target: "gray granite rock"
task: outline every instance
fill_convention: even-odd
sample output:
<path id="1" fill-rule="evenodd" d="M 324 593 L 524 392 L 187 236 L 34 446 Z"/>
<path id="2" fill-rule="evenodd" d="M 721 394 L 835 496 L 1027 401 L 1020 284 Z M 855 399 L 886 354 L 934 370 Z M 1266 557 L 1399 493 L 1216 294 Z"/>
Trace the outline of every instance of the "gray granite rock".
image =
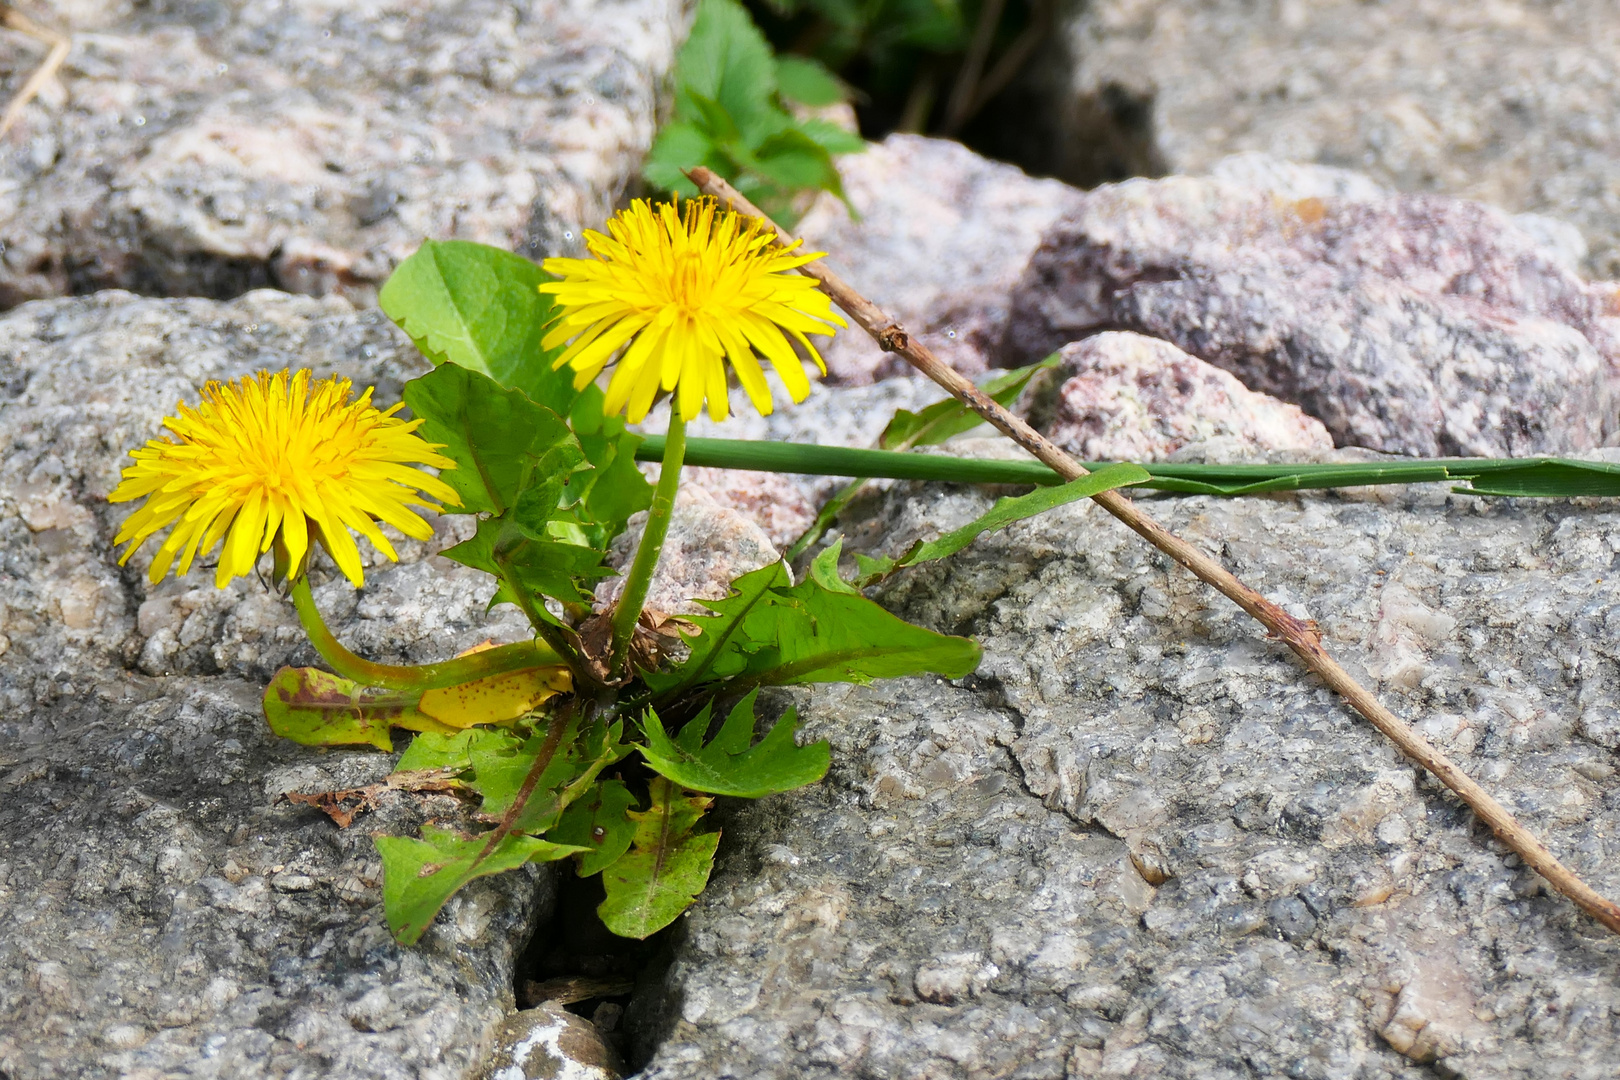
<path id="1" fill-rule="evenodd" d="M 1232 375 L 1185 353 L 1165 341 L 1127 332 L 1106 332 L 1062 347 L 1060 364 L 1037 374 L 1019 405 L 1037 429 L 1082 461 L 1160 461 L 1194 444 L 1224 439 L 1234 452 L 1281 451 L 1304 455 L 1332 449 L 1332 439 L 1320 422 L 1291 405 L 1247 389 Z"/>
<path id="2" fill-rule="evenodd" d="M 1507 0 L 1469 5 L 1440 0 L 1369 4 L 1354 0 L 1092 0 L 1067 7 L 1049 64 L 1035 81 L 1041 106 L 1030 111 L 1050 124 L 1028 148 L 1057 174 L 1087 185 L 1131 175 L 1202 171 L 1230 152 L 1254 150 L 1289 159 L 1356 168 L 1404 191 L 1445 193 L 1564 218 L 1579 225 L 1591 243 L 1590 270 L 1601 277 L 1620 277 L 1620 126 L 1615 123 L 1620 64 L 1609 44 L 1620 31 L 1620 12 L 1606 0 Z"/>
<path id="3" fill-rule="evenodd" d="M 795 693 L 809 736 L 831 739 L 833 770 L 821 786 L 731 809 L 714 881 L 683 926 L 665 982 L 633 1003 L 630 1015 L 654 1057 L 647 1078 L 990 1077 L 1380 1078 L 1431 1075 L 1476 1078 L 1609 1077 L 1620 1054 L 1620 940 L 1547 891 L 1448 795 L 1297 666 L 1280 644 L 1089 503 L 1040 517 L 891 583 L 882 598 L 904 616 L 984 642 L 982 669 L 961 684 L 915 679 Z M 1610 643 L 1620 584 L 1612 575 L 1620 518 L 1609 503 L 1483 502 L 1432 488 L 1238 499 L 1150 499 L 1153 512 L 1293 611 L 1320 619 L 1330 649 L 1500 798 L 1601 892 L 1620 896 L 1620 760 L 1615 751 L 1620 656 Z M 849 523 L 846 547 L 895 551 L 985 511 L 989 497 L 968 489 L 898 486 L 867 521 Z"/>
<path id="4" fill-rule="evenodd" d="M 952 141 L 895 134 L 862 153 L 841 158 L 838 165 L 846 194 L 860 217 L 853 221 L 843 202 L 824 194 L 797 227 L 808 249 L 827 251 L 827 264 L 957 369 L 972 375 L 984 371 L 1001 338 L 1007 317 L 1007 297 L 1046 228 L 1075 204 L 1080 193 L 1058 182 L 1028 177 L 1015 167 L 986 159 Z M 882 351 L 861 331 L 841 332 L 823 352 L 833 381 L 858 385 L 911 372 L 903 361 Z"/>
<path id="5" fill-rule="evenodd" d="M 521 3 L 386 0 L 375 4 L 219 2 L 147 5 L 92 0 L 63 6 L 60 16 L 77 35 L 67 64 L 0 149 L 0 309 L 34 298 L 116 287 L 151 293 L 229 297 L 265 285 L 316 295 L 336 292 L 367 303 L 391 269 L 426 237 L 476 240 L 533 253 L 571 250 L 582 227 L 597 227 L 635 174 L 655 129 L 658 97 L 671 66 L 686 10 L 677 0 L 543 0 Z M 0 69 L 21 76 L 37 62 L 29 45 L 9 37 L 0 43 Z"/>
<path id="6" fill-rule="evenodd" d="M 1013 295 L 1000 362 L 1010 367 L 1100 330 L 1126 329 L 1161 338 L 1234 374 L 1248 387 L 1294 403 L 1323 421 L 1338 443 L 1415 454 L 1519 455 L 1593 448 L 1620 434 L 1620 338 L 1615 285 L 1587 283 L 1569 271 L 1563 251 L 1500 210 L 1474 202 L 1378 190 L 1353 174 L 1248 157 L 1230 162 L 1211 176 L 1128 181 L 1095 189 L 1048 231 Z"/>
<path id="7" fill-rule="evenodd" d="M 129 448 L 157 434 L 160 421 L 202 381 L 295 362 L 378 386 L 379 401 L 397 400 L 402 383 L 425 364 L 378 312 L 357 313 L 345 302 L 255 292 L 231 304 L 108 294 L 28 304 L 0 319 L 0 853 L 0 1074 L 16 1079 L 305 1076 L 461 1078 L 479 1068 L 496 1024 L 511 1010 L 515 955 L 552 900 L 551 875 L 537 870 L 482 880 L 459 896 L 415 950 L 394 946 L 382 916 L 373 832 L 408 833 L 425 817 L 455 817 L 457 801 L 381 793 L 378 810 L 341 831 L 319 812 L 280 801 L 284 792 L 341 789 L 377 781 L 391 769 L 391 755 L 301 747 L 272 737 L 258 707 L 265 676 L 281 663 L 315 663 L 288 604 L 251 579 L 214 591 L 208 570 L 149 586 L 142 556 L 120 570 L 109 543 L 128 507 L 105 504 Z M 359 650 L 384 659 L 438 660 L 482 639 L 515 640 L 524 630 L 509 608 L 484 615 L 489 584 L 434 554 L 466 530 L 455 520 L 426 542 L 404 542 L 399 566 L 373 559 L 360 593 L 334 574 L 315 593 L 338 635 Z"/>

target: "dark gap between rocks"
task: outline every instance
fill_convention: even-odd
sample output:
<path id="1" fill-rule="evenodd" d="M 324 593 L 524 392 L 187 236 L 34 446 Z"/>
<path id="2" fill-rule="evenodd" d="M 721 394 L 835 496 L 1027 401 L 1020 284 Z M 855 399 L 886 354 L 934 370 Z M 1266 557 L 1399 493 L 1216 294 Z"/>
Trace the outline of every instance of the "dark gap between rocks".
<path id="1" fill-rule="evenodd" d="M 659 995 L 672 955 L 670 939 L 679 921 L 643 941 L 619 937 L 607 929 L 595 912 L 605 895 L 600 877 L 578 878 L 570 862 L 560 866 L 556 904 L 551 918 L 539 925 L 515 967 L 515 993 L 519 1009 L 535 1008 L 549 1000 L 561 1002 L 567 1010 L 593 1023 L 601 1037 L 626 1063 L 632 1074 L 647 1065 L 662 1036 L 649 1041 L 634 1023 L 626 1023 L 633 997 L 638 997 L 636 1012 L 643 1012 L 639 998 Z"/>

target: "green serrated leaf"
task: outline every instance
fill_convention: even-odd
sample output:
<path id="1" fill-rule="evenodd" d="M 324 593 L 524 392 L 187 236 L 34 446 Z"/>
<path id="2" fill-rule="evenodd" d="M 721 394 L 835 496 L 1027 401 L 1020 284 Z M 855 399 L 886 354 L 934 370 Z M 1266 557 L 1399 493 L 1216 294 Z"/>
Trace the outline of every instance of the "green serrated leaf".
<path id="1" fill-rule="evenodd" d="M 503 586 L 491 603 L 518 602 L 512 591 L 521 590 L 528 595 L 550 596 L 566 604 L 589 602 L 588 583 L 613 573 L 602 562 L 604 554 L 600 549 L 544 538 L 504 516 L 480 520 L 475 536 L 442 552 L 446 558 L 497 576 Z M 535 612 L 545 617 L 544 608 L 536 603 Z"/>
<path id="2" fill-rule="evenodd" d="M 752 744 L 755 722 L 754 708 L 758 691 L 754 689 L 735 706 L 715 737 L 706 746 L 701 743 L 710 725 L 711 701 L 671 741 L 655 710 L 649 709 L 642 723 L 647 743 L 640 752 L 655 771 L 687 789 L 718 795 L 757 798 L 798 788 L 821 780 L 830 765 L 830 746 L 825 740 L 801 748 L 795 741 L 798 722 L 796 710 L 790 708 L 757 745 Z"/>
<path id="3" fill-rule="evenodd" d="M 790 55 L 776 58 L 776 80 L 779 91 L 783 97 L 807 106 L 817 107 L 831 105 L 847 99 L 849 95 L 845 86 L 821 63 L 808 57 Z"/>
<path id="4" fill-rule="evenodd" d="M 819 584 L 830 591 L 855 594 L 860 592 L 841 577 L 838 568 L 842 553 L 843 536 L 839 536 L 832 544 L 817 555 L 812 561 L 810 570 L 812 578 Z"/>
<path id="5" fill-rule="evenodd" d="M 732 583 L 733 593 L 724 600 L 703 603 L 717 614 L 693 619 L 702 632 L 687 639 L 692 649 L 686 661 L 670 672 L 646 672 L 648 687 L 667 698 L 708 682 L 733 680 L 738 688 L 834 681 L 860 682 L 929 672 L 956 679 L 976 669 L 982 652 L 969 638 L 945 635 L 905 622 L 859 594 L 828 589 L 812 578 L 791 586 L 785 567 L 780 563 L 746 574 Z"/>
<path id="6" fill-rule="evenodd" d="M 698 165 L 709 165 L 714 151 L 714 138 L 699 125 L 688 122 L 673 122 L 660 129 L 644 162 L 642 172 L 645 179 L 654 186 L 690 198 L 700 194 L 697 189 L 685 176 L 683 171 Z"/>
<path id="7" fill-rule="evenodd" d="M 879 446 L 886 450 L 900 450 L 940 444 L 983 423 L 983 419 L 954 396 L 915 412 L 899 409 L 880 437 Z M 1004 407 L 1010 407 L 1035 375 L 1059 363 L 1059 356 L 1055 353 L 1037 363 L 1004 372 L 984 381 L 980 388 Z"/>
<path id="8" fill-rule="evenodd" d="M 552 372 L 551 364 L 560 349 L 546 350 L 539 344 L 553 313 L 551 297 L 539 293 L 536 286 L 550 279 L 535 263 L 508 251 L 468 241 L 428 241 L 397 267 L 378 294 L 378 303 L 434 364 L 452 363 L 487 375 L 505 387 L 523 390 L 530 398 L 558 412 L 566 412 L 574 395 L 570 372 Z"/>
<path id="9" fill-rule="evenodd" d="M 776 105 L 776 67 L 770 46 L 744 8 L 733 0 L 700 0 L 689 37 L 677 55 L 676 120 L 699 120 L 703 114 L 697 100 L 705 99 L 718 106 L 743 141 L 750 146 L 779 126 L 781 111 Z"/>
<path id="10" fill-rule="evenodd" d="M 417 730 L 447 732 L 453 730 L 418 712 L 413 695 L 371 693 L 357 683 L 318 669 L 283 667 L 276 672 L 263 695 L 263 710 L 273 733 L 304 745 L 342 745 L 369 744 L 387 752 L 393 748 L 389 729 L 396 726 Z"/>
<path id="11" fill-rule="evenodd" d="M 516 808 L 509 825 L 516 832 L 542 833 L 554 827 L 564 809 L 592 786 L 601 770 L 621 759 L 631 748 L 621 743 L 622 725 L 595 721 L 580 731 L 575 716 L 560 733 L 550 729 L 500 743 L 489 739 L 468 748 L 472 771 L 467 787 L 483 797 L 482 812 L 492 817 L 503 817 Z"/>
<path id="12" fill-rule="evenodd" d="M 422 838 L 378 837 L 375 842 L 384 866 L 383 896 L 386 917 L 395 939 L 408 946 L 417 942 L 451 895 L 472 879 L 516 868 L 530 862 L 551 862 L 579 852 L 583 849 L 518 834 L 472 836 L 430 825 L 422 827 Z"/>
<path id="13" fill-rule="evenodd" d="M 563 490 L 575 470 L 585 463 L 584 454 L 566 423 L 554 411 L 536 404 L 520 391 L 503 388 L 488 376 L 457 365 L 445 365 L 405 384 L 404 402 L 423 423 L 416 433 L 429 442 L 443 445 L 443 453 L 457 462 L 457 468 L 445 471 L 442 478 L 456 490 L 463 502 L 458 512 L 500 514 L 521 503 L 524 523 L 537 530 L 556 509 Z"/>
<path id="14" fill-rule="evenodd" d="M 817 119 L 811 119 L 798 122 L 797 129 L 831 155 L 841 155 L 865 152 L 868 143 L 858 134 L 851 132 L 829 121 Z"/>
<path id="15" fill-rule="evenodd" d="M 477 728 L 453 732 L 429 732 L 416 735 L 395 766 L 395 772 L 408 772 L 424 770 L 447 770 L 461 772 L 471 768 L 469 752 L 472 743 L 490 738 L 509 739 L 509 733 Z"/>
<path id="16" fill-rule="evenodd" d="M 719 838 L 719 833 L 693 834 L 691 830 L 711 804 L 711 799 L 684 795 L 672 782 L 656 776 L 650 786 L 651 804 L 647 810 L 628 813 L 636 825 L 632 848 L 601 873 L 607 897 L 596 910 L 606 926 L 620 936 L 643 939 L 672 922 L 692 903 L 707 882 Z"/>
<path id="17" fill-rule="evenodd" d="M 1037 489 L 1025 495 L 999 499 L 987 513 L 967 524 L 932 541 L 916 543 L 898 559 L 858 557 L 859 577 L 856 584 L 865 587 L 885 578 L 900 569 L 945 558 L 961 550 L 982 534 L 997 530 L 1045 511 L 1116 488 L 1141 483 L 1151 478 L 1146 470 L 1135 464 L 1110 465 L 1062 485 Z"/>
<path id="18" fill-rule="evenodd" d="M 546 838 L 557 843 L 586 848 L 579 861 L 578 876 L 587 877 L 599 873 L 620 858 L 629 847 L 637 829 L 628 812 L 635 806 L 635 797 L 622 782 L 616 779 L 603 780 L 568 806 L 555 827 L 547 832 Z"/>
<path id="19" fill-rule="evenodd" d="M 604 394 L 595 385 L 585 388 L 570 414 L 570 421 L 593 471 L 580 474 L 582 483 L 576 483 L 570 490 L 578 490 L 581 501 L 581 521 L 589 528 L 592 544 L 603 549 L 622 531 L 629 517 L 650 507 L 654 489 L 636 466 L 636 451 L 644 440 L 643 436 L 628 431 L 622 417 L 603 415 Z"/>

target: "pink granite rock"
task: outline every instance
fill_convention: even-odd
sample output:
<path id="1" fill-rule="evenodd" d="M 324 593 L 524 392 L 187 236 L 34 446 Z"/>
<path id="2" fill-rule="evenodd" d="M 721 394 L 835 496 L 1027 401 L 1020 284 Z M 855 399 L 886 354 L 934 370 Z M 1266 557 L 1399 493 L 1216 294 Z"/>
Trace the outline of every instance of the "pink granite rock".
<path id="1" fill-rule="evenodd" d="M 727 596 L 733 579 L 781 558 L 769 538 L 751 516 L 720 504 L 703 488 L 685 484 L 679 490 L 659 564 L 650 586 L 644 606 L 671 615 L 707 614 L 710 610 L 692 601 L 699 599 L 716 600 Z M 628 571 L 645 530 L 646 512 L 632 516 L 627 530 L 614 541 L 606 561 L 622 574 Z M 623 576 L 605 579 L 596 586 L 594 601 L 598 612 L 616 603 L 624 588 Z"/>
<path id="2" fill-rule="evenodd" d="M 1003 334 L 1009 294 L 1047 227 L 1078 202 L 1080 192 L 1056 181 L 1030 178 L 1015 167 L 982 158 L 955 142 L 898 134 L 838 162 L 845 190 L 860 217 L 854 222 L 842 202 L 824 195 L 801 221 L 798 231 L 810 249 L 827 251 L 829 265 L 958 370 L 971 374 L 984 371 Z M 883 352 L 860 330 L 841 331 L 824 353 L 832 381 L 857 385 L 911 372 L 904 362 Z"/>
<path id="3" fill-rule="evenodd" d="M 1320 422 L 1294 406 L 1245 388 L 1234 376 L 1178 349 L 1168 342 L 1128 332 L 1107 332 L 1063 347 L 1060 366 L 1045 373 L 1040 385 L 1031 388 L 1031 419 L 1050 439 L 1083 460 L 1161 461 L 1187 445 L 1219 438 L 1231 441 L 1235 449 L 1317 452 L 1333 449 L 1332 438 Z"/>
<path id="4" fill-rule="evenodd" d="M 1238 376 L 1249 387 L 1295 403 L 1323 421 L 1338 443 L 1416 454 L 1533 454 L 1595 447 L 1615 436 L 1620 359 L 1615 285 L 1586 283 L 1568 269 L 1566 256 L 1506 214 L 1483 204 L 1439 197 L 1392 194 L 1340 170 L 1284 165 L 1250 157 L 1232 163 L 1212 177 L 1129 181 L 1096 189 L 1049 231 L 1016 289 L 1000 362 L 1017 365 L 1101 329 L 1129 329 L 1159 337 Z"/>

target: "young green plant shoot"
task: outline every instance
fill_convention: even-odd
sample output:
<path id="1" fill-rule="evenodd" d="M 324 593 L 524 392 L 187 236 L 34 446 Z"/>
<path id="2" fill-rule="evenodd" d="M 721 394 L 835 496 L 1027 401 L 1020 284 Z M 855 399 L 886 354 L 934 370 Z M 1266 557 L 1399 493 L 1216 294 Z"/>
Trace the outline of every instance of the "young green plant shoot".
<path id="1" fill-rule="evenodd" d="M 547 260 L 545 271 L 512 254 L 465 242 L 426 243 L 384 287 L 379 300 L 435 367 L 404 387 L 402 403 L 381 411 L 344 381 L 288 371 L 204 386 L 199 406 L 180 405 L 164 437 L 137 450 L 114 501 L 145 499 L 118 534 L 128 560 L 144 541 L 169 530 L 149 568 L 154 582 L 219 550 L 216 585 L 250 574 L 267 555 L 325 669 L 282 668 L 264 693 L 264 712 L 274 732 L 306 745 L 367 745 L 392 752 L 398 728 L 414 732 L 387 787 L 449 791 L 468 803 L 460 818 L 426 825 L 416 837 L 380 837 L 387 922 L 401 943 L 418 941 L 447 901 L 469 880 L 536 862 L 571 860 L 580 876 L 602 875 L 601 918 L 613 932 L 640 939 L 670 924 L 707 883 L 719 837 L 703 824 L 715 796 L 756 799 L 819 781 L 830 765 L 826 742 L 799 745 L 797 715 L 763 688 L 930 673 L 956 679 L 974 671 L 981 653 L 975 642 L 908 624 L 826 573 L 796 583 L 781 561 L 742 574 L 674 639 L 660 615 L 643 611 L 678 492 L 685 422 L 703 411 L 717 420 L 731 415 L 730 374 L 760 413 L 774 408 L 768 368 L 796 403 L 811 389 L 794 344 L 819 363 L 810 335 L 827 335 L 843 323 L 814 281 L 792 272 L 820 256 L 779 242 L 769 227 L 698 199 L 660 205 L 638 202 L 585 238 L 589 258 Z M 352 653 L 322 620 L 314 596 L 331 574 L 313 555 L 323 549 L 351 585 L 362 586 L 366 567 L 355 533 L 385 558 L 396 558 L 384 526 L 421 541 L 434 536 L 420 509 L 475 517 L 473 535 L 442 554 L 491 577 L 491 603 L 513 603 L 528 619 L 533 637 L 418 666 L 381 664 Z M 635 467 L 642 437 L 627 429 L 667 394 L 671 412 L 656 489 Z M 598 604 L 609 549 L 638 513 L 645 519 L 616 604 Z"/>

